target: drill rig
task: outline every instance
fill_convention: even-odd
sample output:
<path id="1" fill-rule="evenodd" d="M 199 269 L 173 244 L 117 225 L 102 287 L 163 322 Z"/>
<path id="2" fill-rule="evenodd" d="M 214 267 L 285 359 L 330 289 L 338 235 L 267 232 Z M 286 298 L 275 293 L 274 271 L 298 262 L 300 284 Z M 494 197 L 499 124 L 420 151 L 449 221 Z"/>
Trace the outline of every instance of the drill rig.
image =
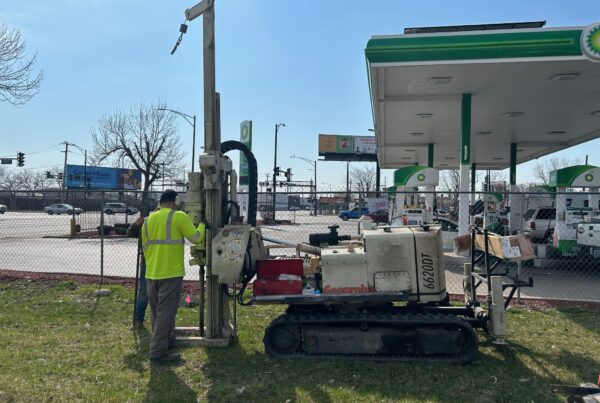
<path id="1" fill-rule="evenodd" d="M 498 343 L 504 342 L 504 306 L 502 296 L 502 278 L 491 278 L 491 295 L 487 312 L 480 306 L 473 292 L 473 273 L 465 264 L 465 306 L 450 306 L 445 284 L 445 274 L 440 226 L 377 227 L 368 219 L 361 220 L 357 235 L 338 235 L 335 227 L 328 233 L 311 235 L 309 243 L 295 244 L 265 237 L 256 225 L 257 179 L 256 161 L 250 150 L 241 143 L 233 141 L 221 143 L 220 128 L 219 95 L 215 90 L 214 0 L 204 0 L 186 11 L 186 20 L 193 20 L 202 14 L 204 22 L 204 154 L 199 157 L 201 172 L 189 173 L 189 187 L 186 198 L 186 210 L 194 222 L 206 224 L 206 243 L 203 248 L 191 247 L 192 264 L 199 266 L 200 288 L 200 314 L 198 328 L 176 328 L 178 342 L 213 347 L 225 347 L 236 340 L 236 304 L 288 304 L 286 313 L 273 321 L 265 332 L 264 343 L 267 353 L 279 357 L 342 358 L 395 361 L 419 361 L 461 363 L 473 361 L 478 349 L 478 339 L 474 329 L 490 330 Z M 242 151 L 248 159 L 250 183 L 248 217 L 244 224 L 237 201 L 236 175 L 231 162 L 224 154 L 232 150 Z M 296 251 L 292 256 L 270 256 L 264 242 L 282 244 Z M 253 296 L 247 303 L 243 298 L 243 292 L 257 273 Z M 180 337 L 184 333 L 197 333 L 190 337 Z M 310 293 L 305 293 L 305 285 L 309 285 Z"/>

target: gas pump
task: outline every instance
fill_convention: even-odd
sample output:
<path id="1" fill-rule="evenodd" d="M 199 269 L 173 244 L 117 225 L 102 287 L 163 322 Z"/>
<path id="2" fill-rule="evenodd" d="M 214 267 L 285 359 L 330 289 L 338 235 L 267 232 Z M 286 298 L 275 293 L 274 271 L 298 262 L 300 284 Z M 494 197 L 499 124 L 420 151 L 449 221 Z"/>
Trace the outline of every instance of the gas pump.
<path id="1" fill-rule="evenodd" d="M 395 226 L 412 225 L 416 224 L 429 223 L 433 222 L 433 211 L 435 186 L 439 185 L 439 171 L 433 168 L 422 166 L 408 166 L 394 171 L 394 182 L 397 192 L 394 199 L 393 208 L 391 215 L 391 223 Z M 425 208 L 421 209 L 413 206 L 407 209 L 407 197 L 416 196 L 414 192 L 408 193 L 403 193 L 409 189 L 417 189 L 423 188 L 425 192 Z"/>
<path id="2" fill-rule="evenodd" d="M 563 253 L 569 253 L 577 243 L 577 232 L 579 224 L 598 211 L 598 202 L 599 198 L 597 194 L 590 194 L 587 208 L 573 207 L 569 201 L 573 199 L 566 193 L 567 189 L 578 188 L 586 188 L 590 190 L 590 193 L 597 192 L 600 185 L 600 168 L 588 165 L 578 165 L 560 169 L 550 172 L 550 186 L 556 187 L 556 220 L 553 237 L 553 245 Z"/>
<path id="3" fill-rule="evenodd" d="M 500 206 L 503 200 L 503 196 L 498 193 L 486 193 L 483 197 L 484 204 L 483 219 L 483 225 L 485 229 L 491 225 L 500 224 Z"/>

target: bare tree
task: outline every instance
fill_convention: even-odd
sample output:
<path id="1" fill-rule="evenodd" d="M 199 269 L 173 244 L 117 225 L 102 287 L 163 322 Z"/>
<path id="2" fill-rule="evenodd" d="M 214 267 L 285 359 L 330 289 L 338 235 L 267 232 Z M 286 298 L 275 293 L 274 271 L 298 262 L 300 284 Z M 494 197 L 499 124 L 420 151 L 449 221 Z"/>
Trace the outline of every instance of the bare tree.
<path id="1" fill-rule="evenodd" d="M 92 129 L 92 135 L 94 147 L 92 160 L 97 164 L 105 162 L 115 165 L 133 167 L 141 171 L 143 178 L 143 193 L 142 197 L 143 205 L 146 206 L 148 191 L 157 178 L 178 176 L 182 170 L 181 163 L 183 156 L 180 140 L 177 134 L 174 115 L 159 109 L 167 106 L 161 103 L 150 104 L 140 104 L 133 107 L 128 111 L 116 111 L 99 119 L 97 128 Z"/>
<path id="2" fill-rule="evenodd" d="M 15 191 L 19 190 L 20 191 L 34 192 L 44 188 L 44 181 L 45 177 L 43 173 L 25 169 L 24 170 L 14 171 L 0 170 L 0 189 Z"/>
<path id="3" fill-rule="evenodd" d="M 4 102 L 8 102 L 14 105 L 22 105 L 31 99 L 37 92 L 43 77 L 42 72 L 38 72 L 36 76 L 33 72 L 33 68 L 38 54 L 34 54 L 31 58 L 27 59 L 25 53 L 26 47 L 19 30 L 15 29 L 10 29 L 4 25 L 0 25 L 0 100 Z"/>
<path id="4" fill-rule="evenodd" d="M 533 175 L 536 180 L 542 185 L 547 186 L 550 184 L 550 172 L 559 169 L 569 166 L 574 165 L 578 165 L 582 163 L 582 161 L 579 157 L 572 160 L 565 158 L 552 157 L 540 161 L 538 160 L 536 164 L 533 168 Z"/>
<path id="5" fill-rule="evenodd" d="M 440 190 L 448 192 L 449 202 L 448 207 L 452 209 L 452 211 L 458 211 L 458 198 L 460 187 L 460 172 L 457 170 L 445 170 L 441 172 L 440 179 L 440 184 L 439 188 Z"/>
<path id="6" fill-rule="evenodd" d="M 3 172 L 0 178 L 0 189 L 9 191 L 13 191 L 20 190 L 20 179 L 15 173 L 8 171 L 3 171 Z"/>
<path id="7" fill-rule="evenodd" d="M 371 196 L 371 193 L 374 193 L 376 189 L 376 171 L 374 167 L 366 165 L 361 167 L 354 167 L 350 170 L 351 180 L 351 189 L 356 192 L 357 192 L 360 199 L 364 199 Z"/>

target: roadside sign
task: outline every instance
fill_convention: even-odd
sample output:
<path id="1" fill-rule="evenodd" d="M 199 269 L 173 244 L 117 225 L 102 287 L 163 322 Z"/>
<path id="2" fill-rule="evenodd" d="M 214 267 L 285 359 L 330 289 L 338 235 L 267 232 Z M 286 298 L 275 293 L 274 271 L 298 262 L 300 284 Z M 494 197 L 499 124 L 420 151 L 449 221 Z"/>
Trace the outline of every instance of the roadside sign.
<path id="1" fill-rule="evenodd" d="M 320 156 L 324 156 L 327 161 L 377 161 L 377 155 L 376 138 L 372 136 L 333 135 L 329 134 L 319 134 L 318 152 Z"/>
<path id="2" fill-rule="evenodd" d="M 252 121 L 246 120 L 241 123 L 240 128 L 240 141 L 251 149 L 252 149 Z M 240 153 L 239 184 L 247 186 L 249 182 L 248 162 L 246 158 L 243 153 Z"/>

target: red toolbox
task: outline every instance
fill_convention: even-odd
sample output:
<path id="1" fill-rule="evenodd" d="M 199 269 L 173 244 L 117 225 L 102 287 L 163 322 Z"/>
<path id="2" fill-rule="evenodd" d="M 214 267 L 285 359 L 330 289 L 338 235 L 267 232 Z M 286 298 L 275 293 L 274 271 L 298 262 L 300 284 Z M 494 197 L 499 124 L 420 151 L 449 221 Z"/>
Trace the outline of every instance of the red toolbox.
<path id="1" fill-rule="evenodd" d="M 303 284 L 302 280 L 289 280 L 267 279 L 262 279 L 258 278 L 253 283 L 253 296 L 277 295 L 281 295 L 302 294 L 302 288 Z"/>
<path id="2" fill-rule="evenodd" d="M 294 258 L 295 259 L 271 259 L 258 261 L 257 270 L 257 277 L 260 279 L 278 279 L 281 274 L 285 274 L 294 275 L 302 277 L 303 275 L 303 260 Z"/>

